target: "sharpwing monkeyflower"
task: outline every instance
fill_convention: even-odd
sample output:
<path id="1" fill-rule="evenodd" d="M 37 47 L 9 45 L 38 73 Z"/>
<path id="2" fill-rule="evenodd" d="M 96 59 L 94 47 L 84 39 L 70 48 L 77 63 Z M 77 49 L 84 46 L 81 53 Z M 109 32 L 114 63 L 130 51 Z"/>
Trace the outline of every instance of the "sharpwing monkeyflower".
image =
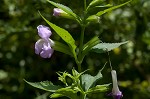
<path id="1" fill-rule="evenodd" d="M 54 8 L 53 11 L 53 16 L 58 17 L 59 16 L 70 19 L 74 19 L 75 18 L 61 9 L 57 8 Z"/>
<path id="2" fill-rule="evenodd" d="M 112 91 L 109 95 L 113 96 L 114 99 L 121 99 L 123 96 L 122 92 L 120 91 L 118 86 L 117 79 L 117 75 L 115 70 L 113 70 L 111 71 L 112 79 L 113 87 Z"/>
<path id="3" fill-rule="evenodd" d="M 54 8 L 53 11 L 53 16 L 59 16 L 64 13 L 66 14 L 68 13 L 66 13 L 62 10 L 58 8 Z"/>
<path id="4" fill-rule="evenodd" d="M 35 53 L 39 55 L 43 58 L 50 58 L 54 51 L 51 46 L 55 45 L 54 44 L 54 42 L 49 38 L 51 35 L 52 34 L 49 28 L 43 25 L 40 25 L 37 27 L 38 31 L 38 35 L 42 38 L 38 40 L 35 44 Z"/>

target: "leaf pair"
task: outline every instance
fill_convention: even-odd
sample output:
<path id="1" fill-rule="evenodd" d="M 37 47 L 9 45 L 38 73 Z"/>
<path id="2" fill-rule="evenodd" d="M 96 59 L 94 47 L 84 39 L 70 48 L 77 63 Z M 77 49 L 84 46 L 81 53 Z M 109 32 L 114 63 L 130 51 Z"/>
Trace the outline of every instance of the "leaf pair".
<path id="1" fill-rule="evenodd" d="M 110 7 L 102 11 L 100 11 L 93 15 L 91 15 L 86 19 L 92 18 L 94 16 L 100 17 L 102 15 L 113 10 L 123 6 L 127 4 L 133 0 L 131 0 L 122 4 L 115 6 L 110 5 L 112 4 L 108 4 L 104 6 L 99 6 L 100 3 L 104 2 L 104 0 L 93 0 L 89 5 L 87 8 L 87 12 L 89 8 L 94 7 Z"/>
<path id="2" fill-rule="evenodd" d="M 85 94 L 86 97 L 87 94 L 103 92 L 107 90 L 107 89 L 110 84 L 99 85 L 95 86 L 96 81 L 102 78 L 101 69 L 96 76 L 92 76 L 87 74 L 83 74 L 85 71 L 81 73 L 79 73 L 74 69 L 72 69 L 72 75 L 66 72 L 64 72 L 60 74 L 61 73 L 58 73 L 59 77 L 59 80 L 63 82 L 66 86 L 67 87 L 64 87 L 53 85 L 53 83 L 49 81 L 37 82 L 29 82 L 25 80 L 25 82 L 26 82 L 32 86 L 49 92 L 53 92 L 54 93 L 49 96 L 52 98 L 56 98 L 65 96 L 71 99 L 79 99 L 79 97 L 77 93 L 79 92 L 83 94 Z M 69 87 L 66 80 L 66 77 L 70 77 L 73 81 L 71 85 Z M 81 76 L 81 80 L 80 78 Z M 80 83 L 81 82 L 83 83 Z"/>

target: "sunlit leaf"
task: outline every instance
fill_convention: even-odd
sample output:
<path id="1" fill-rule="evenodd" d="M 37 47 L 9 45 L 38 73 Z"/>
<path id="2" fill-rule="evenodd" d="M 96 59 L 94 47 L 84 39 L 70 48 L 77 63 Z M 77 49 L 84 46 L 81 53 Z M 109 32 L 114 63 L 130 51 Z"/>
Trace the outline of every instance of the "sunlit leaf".
<path id="1" fill-rule="evenodd" d="M 82 54 L 85 55 L 86 55 L 88 51 L 90 51 L 92 47 L 93 47 L 99 43 L 100 43 L 100 38 L 99 40 L 98 36 L 93 37 L 90 41 L 88 41 L 85 45 L 84 43 L 83 50 Z"/>
<path id="2" fill-rule="evenodd" d="M 97 93 L 104 92 L 108 90 L 108 86 L 111 84 L 106 84 L 102 85 L 96 85 L 95 87 L 91 88 L 87 91 L 87 94 L 93 93 Z"/>
<path id="3" fill-rule="evenodd" d="M 102 79 L 101 69 L 96 76 L 92 76 L 88 74 L 85 74 L 81 75 L 82 85 L 84 87 L 85 91 L 86 91 L 96 83 L 96 81 L 100 79 L 101 77 Z"/>
<path id="4" fill-rule="evenodd" d="M 58 26 L 57 26 L 54 24 L 50 22 L 46 19 L 40 14 L 44 20 L 48 23 L 55 32 L 67 43 L 68 43 L 71 49 L 72 54 L 73 52 L 74 58 L 75 56 L 75 50 L 76 48 L 75 41 L 68 31 Z"/>
<path id="5" fill-rule="evenodd" d="M 75 21 L 76 20 L 80 18 L 68 7 L 62 4 L 56 3 L 52 1 L 48 0 L 47 1 L 56 7 L 63 10 L 65 12 L 70 15 L 74 17 Z"/>
<path id="6" fill-rule="evenodd" d="M 55 43 L 53 47 L 54 50 L 67 54 L 71 56 L 73 56 L 72 51 L 71 53 L 70 48 L 66 45 L 60 42 L 56 41 L 54 41 Z"/>
<path id="7" fill-rule="evenodd" d="M 34 87 L 47 91 L 52 92 L 54 92 L 62 87 L 54 85 L 53 84 L 53 83 L 49 81 L 33 82 L 29 82 L 25 80 L 24 79 L 25 82 Z"/>
<path id="8" fill-rule="evenodd" d="M 104 11 L 100 11 L 95 15 L 100 16 L 108 12 L 118 8 L 123 6 L 129 3 L 130 1 L 131 3 L 131 0 L 129 1 L 124 3 L 116 6 L 114 6 L 110 8 L 106 9 Z"/>
<path id="9" fill-rule="evenodd" d="M 102 53 L 113 50 L 114 49 L 120 46 L 121 45 L 128 43 L 128 41 L 124 42 L 118 43 L 100 43 L 93 47 L 92 50 L 93 51 L 98 53 Z"/>
<path id="10" fill-rule="evenodd" d="M 92 1 L 91 1 L 87 8 L 88 9 L 91 7 L 98 5 L 103 2 L 105 1 L 103 0 L 94 0 Z"/>
<path id="11" fill-rule="evenodd" d="M 77 99 L 77 94 L 78 90 L 76 90 L 71 87 L 65 87 L 67 88 L 62 88 L 58 90 L 54 93 L 51 95 L 49 96 L 52 98 L 56 98 L 60 97 L 65 96 L 71 99 Z"/>

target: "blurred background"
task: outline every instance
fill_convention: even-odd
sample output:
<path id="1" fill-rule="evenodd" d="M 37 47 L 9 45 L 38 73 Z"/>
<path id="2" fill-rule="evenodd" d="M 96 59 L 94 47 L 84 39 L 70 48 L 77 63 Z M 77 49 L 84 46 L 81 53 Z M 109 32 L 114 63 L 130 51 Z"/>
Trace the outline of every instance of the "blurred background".
<path id="1" fill-rule="evenodd" d="M 50 80 L 57 85 L 58 84 L 63 84 L 58 81 L 56 71 L 66 71 L 71 72 L 71 68 L 76 67 L 76 65 L 73 58 L 56 51 L 54 53 L 50 59 L 43 59 L 39 56 L 34 53 L 34 46 L 35 42 L 39 39 L 36 27 L 41 24 L 48 26 L 40 16 L 39 17 L 38 10 L 42 13 L 42 15 L 53 23 L 68 30 L 76 41 L 77 46 L 79 42 L 80 29 L 79 25 L 71 20 L 61 18 L 57 18 L 52 15 L 54 6 L 51 5 L 44 0 L 1 0 L 0 7 L 0 99 L 49 99 L 49 93 L 45 93 L 45 91 L 40 90 L 30 86 L 23 81 L 24 78 L 28 81 L 35 82 L 47 80 Z M 100 19 L 100 23 L 92 23 L 86 28 L 85 39 L 85 44 L 93 35 L 98 35 L 100 39 L 104 42 L 118 42 L 125 41 L 129 40 L 130 42 L 110 52 L 110 58 L 112 63 L 113 69 L 117 70 L 118 76 L 118 80 L 120 88 L 124 95 L 124 99 L 150 99 L 150 9 L 150 0 L 133 0 L 130 4 L 103 15 Z M 90 53 L 85 57 L 82 65 L 82 69 L 91 69 L 87 72 L 94 76 L 100 68 L 101 69 L 108 58 L 107 53 L 102 54 Z M 70 7 L 76 13 L 80 16 L 82 16 L 83 6 L 83 0 L 52 0 L 58 2 Z M 99 84 L 111 82 L 111 78 L 109 65 L 108 64 L 102 72 L 104 77 L 98 82 Z M 112 99 L 112 97 L 108 97 L 106 92 L 101 94 L 88 96 L 92 99 Z M 109 3 L 112 3 L 116 5 L 128 0 L 105 0 Z M 54 33 L 53 33 L 51 37 L 52 39 L 61 41 L 60 37 Z M 87 0 L 88 3 L 93 0 Z M 99 10 L 96 9 L 90 13 Z M 108 92 L 111 92 L 111 86 L 110 89 Z M 66 98 L 60 98 L 63 99 L 68 99 Z"/>

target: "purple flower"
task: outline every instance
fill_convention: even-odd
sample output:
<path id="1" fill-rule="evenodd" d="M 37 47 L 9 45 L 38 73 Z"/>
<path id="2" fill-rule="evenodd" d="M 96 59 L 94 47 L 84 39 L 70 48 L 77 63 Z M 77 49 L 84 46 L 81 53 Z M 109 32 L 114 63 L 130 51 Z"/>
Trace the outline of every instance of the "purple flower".
<path id="1" fill-rule="evenodd" d="M 54 44 L 54 42 L 50 39 L 49 38 L 51 35 L 52 34 L 49 28 L 50 27 L 42 26 L 44 25 L 40 25 L 37 27 L 38 31 L 38 35 L 42 38 L 38 40 L 35 44 L 35 53 L 39 55 L 43 58 L 50 58 L 54 51 L 51 46 L 55 45 Z"/>
<path id="2" fill-rule="evenodd" d="M 39 25 L 37 28 L 38 30 L 38 34 L 41 38 L 46 39 L 50 37 L 52 33 L 51 32 L 49 28 L 50 27 L 47 27 L 43 25 Z"/>
<path id="3" fill-rule="evenodd" d="M 118 86 L 117 79 L 117 75 L 115 70 L 112 70 L 111 72 L 113 85 L 112 91 L 109 95 L 113 96 L 114 99 L 121 99 L 123 96 L 122 92 L 120 91 Z"/>
<path id="4" fill-rule="evenodd" d="M 49 39 L 50 40 L 40 39 L 35 43 L 35 53 L 39 55 L 43 58 L 50 58 L 54 51 L 51 47 L 54 43 L 52 43 L 54 42 Z"/>
<path id="5" fill-rule="evenodd" d="M 53 12 L 53 16 L 59 16 L 63 13 L 67 14 L 64 12 L 64 11 L 58 8 L 54 8 Z"/>
<path id="6" fill-rule="evenodd" d="M 57 16 L 69 19 L 73 19 L 75 18 L 71 15 L 67 13 L 61 9 L 57 8 L 54 8 L 53 11 L 53 16 L 59 17 Z"/>

